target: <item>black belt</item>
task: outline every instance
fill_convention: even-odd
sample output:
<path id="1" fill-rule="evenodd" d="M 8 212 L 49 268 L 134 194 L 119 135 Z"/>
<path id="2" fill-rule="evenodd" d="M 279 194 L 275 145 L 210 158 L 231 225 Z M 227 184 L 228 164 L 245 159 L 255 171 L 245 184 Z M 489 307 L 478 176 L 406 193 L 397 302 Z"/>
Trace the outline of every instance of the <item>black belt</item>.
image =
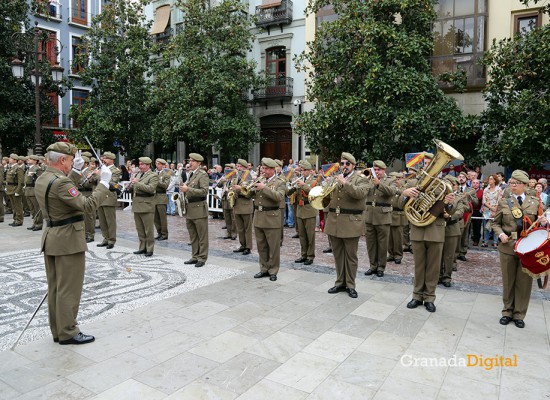
<path id="1" fill-rule="evenodd" d="M 450 220 L 452 221 L 447 221 L 446 224 L 448 226 L 453 225 L 457 223 L 458 223 L 459 220 Z"/>
<path id="2" fill-rule="evenodd" d="M 369 204 L 373 206 L 382 207 L 391 207 L 391 204 L 387 203 L 383 203 L 371 202 L 367 202 L 367 205 L 369 205 Z"/>
<path id="3" fill-rule="evenodd" d="M 238 197 L 239 198 L 245 198 L 246 200 L 247 197 L 243 195 L 239 194 Z"/>
<path id="4" fill-rule="evenodd" d="M 7 185 L 14 186 L 18 185 L 18 183 L 15 183 L 7 182 Z"/>
<path id="5" fill-rule="evenodd" d="M 267 207 L 263 206 L 259 205 L 261 206 L 254 206 L 254 209 L 261 211 L 272 211 L 279 210 L 279 207 Z"/>
<path id="6" fill-rule="evenodd" d="M 396 209 L 394 206 L 393 211 L 405 211 L 403 209 L 397 208 Z"/>
<path id="7" fill-rule="evenodd" d="M 26 184 L 25 187 L 33 187 L 36 185 L 32 184 Z"/>
<path id="8" fill-rule="evenodd" d="M 156 191 L 156 194 L 166 194 L 166 191 Z"/>
<path id="9" fill-rule="evenodd" d="M 187 201 L 189 203 L 194 203 L 204 201 L 207 199 L 205 198 L 200 198 L 194 197 L 196 198 L 188 198 Z"/>
<path id="10" fill-rule="evenodd" d="M 138 197 L 152 197 L 156 195 L 153 193 L 136 193 L 135 196 Z"/>
<path id="11" fill-rule="evenodd" d="M 46 220 L 46 223 L 47 227 L 57 227 L 67 225 L 78 222 L 84 221 L 84 216 L 82 215 L 78 215 L 72 217 L 57 221 Z"/>
<path id="12" fill-rule="evenodd" d="M 364 210 L 348 209 L 338 208 L 340 207 L 337 208 L 329 208 L 329 212 L 335 212 L 338 214 L 351 214 L 355 215 L 362 214 Z"/>
<path id="13" fill-rule="evenodd" d="M 109 191 L 114 192 L 118 191 L 116 190 L 118 189 L 111 189 L 110 187 Z"/>

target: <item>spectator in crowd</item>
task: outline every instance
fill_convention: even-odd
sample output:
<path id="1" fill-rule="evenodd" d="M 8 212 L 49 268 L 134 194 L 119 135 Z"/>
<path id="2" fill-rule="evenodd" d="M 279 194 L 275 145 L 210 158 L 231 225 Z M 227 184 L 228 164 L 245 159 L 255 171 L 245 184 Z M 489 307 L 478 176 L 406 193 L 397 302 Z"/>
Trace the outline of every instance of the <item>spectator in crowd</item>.
<path id="1" fill-rule="evenodd" d="M 125 165 L 121 165 L 120 167 L 121 171 L 121 181 L 129 181 L 130 179 L 130 174 L 126 166 Z"/>
<path id="2" fill-rule="evenodd" d="M 533 191 L 535 188 L 536 183 L 537 185 L 537 180 L 533 178 L 530 178 L 529 181 L 528 188 L 532 189 Z"/>
<path id="3" fill-rule="evenodd" d="M 497 244 L 491 226 L 491 222 L 496 213 L 498 204 L 503 194 L 502 190 L 498 185 L 499 183 L 497 175 L 491 174 L 488 179 L 488 186 L 485 188 L 483 196 L 483 236 L 484 238 L 481 247 L 487 247 L 491 236 L 493 237 L 493 245 L 495 248 Z"/>
<path id="4" fill-rule="evenodd" d="M 546 207 L 547 202 L 548 198 L 548 195 L 545 193 L 544 192 L 542 183 L 537 182 L 535 186 L 535 191 L 536 195 L 535 195 L 539 200 L 543 207 Z"/>

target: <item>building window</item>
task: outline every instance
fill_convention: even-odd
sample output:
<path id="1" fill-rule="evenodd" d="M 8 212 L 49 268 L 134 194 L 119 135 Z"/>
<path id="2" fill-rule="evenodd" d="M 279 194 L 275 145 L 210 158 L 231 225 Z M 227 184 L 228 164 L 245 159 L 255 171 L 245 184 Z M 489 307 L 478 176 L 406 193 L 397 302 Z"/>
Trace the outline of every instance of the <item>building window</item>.
<path id="1" fill-rule="evenodd" d="M 72 92 L 72 106 L 81 109 L 82 107 L 86 102 L 88 95 L 88 91 L 83 90 L 73 89 Z M 73 119 L 73 127 L 76 128 L 78 127 L 78 124 Z"/>
<path id="2" fill-rule="evenodd" d="M 73 61 L 71 64 L 71 72 L 74 74 L 78 74 L 84 71 L 86 64 L 82 59 L 78 60 L 81 62 L 77 62 L 77 58 L 81 56 L 85 57 L 87 52 L 86 48 L 83 44 L 82 38 L 74 36 L 72 38 L 72 53 Z"/>
<path id="3" fill-rule="evenodd" d="M 155 14 L 155 19 L 152 28 L 151 33 L 157 43 L 166 43 L 169 39 L 172 34 L 171 21 L 171 8 L 168 4 L 157 8 Z"/>
<path id="4" fill-rule="evenodd" d="M 433 28 L 434 44 L 433 56 L 431 58 L 433 76 L 437 76 L 445 72 L 454 72 L 461 69 L 466 72 L 468 88 L 485 85 L 485 71 L 483 67 L 478 65 L 478 61 L 483 55 L 485 51 L 487 11 L 486 0 L 439 0 L 435 6 L 437 18 Z"/>
<path id="5" fill-rule="evenodd" d="M 51 65 L 57 64 L 57 54 L 58 50 L 57 45 L 57 36 L 56 32 L 45 30 L 41 30 L 39 38 L 40 38 L 39 45 L 39 58 L 42 62 L 44 55 L 48 61 Z"/>
<path id="6" fill-rule="evenodd" d="M 514 34 L 520 34 L 522 35 L 528 33 L 537 27 L 541 25 L 540 13 L 536 12 L 537 13 L 522 14 L 514 16 Z"/>
<path id="7" fill-rule="evenodd" d="M 58 98 L 58 94 L 56 93 L 47 93 L 47 96 L 50 101 L 52 105 L 52 107 L 55 111 L 55 116 L 51 121 L 47 122 L 44 123 L 44 126 L 51 127 L 59 127 L 59 116 L 58 109 L 59 111 L 58 105 L 59 103 Z"/>
<path id="8" fill-rule="evenodd" d="M 286 78 L 286 47 L 274 47 L 266 50 L 266 70 L 269 77 L 274 78 Z"/>
<path id="9" fill-rule="evenodd" d="M 71 5 L 72 3 L 71 10 L 72 22 L 79 23 L 77 24 L 87 25 L 87 0 L 71 0 Z"/>

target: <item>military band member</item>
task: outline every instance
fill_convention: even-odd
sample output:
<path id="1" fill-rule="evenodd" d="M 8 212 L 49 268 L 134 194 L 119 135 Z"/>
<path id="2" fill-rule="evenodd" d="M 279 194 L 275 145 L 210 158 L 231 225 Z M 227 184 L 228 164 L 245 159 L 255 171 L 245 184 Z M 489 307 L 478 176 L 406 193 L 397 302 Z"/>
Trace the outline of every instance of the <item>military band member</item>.
<path id="1" fill-rule="evenodd" d="M 278 272 L 280 267 L 280 231 L 282 230 L 281 217 L 282 210 L 280 206 L 286 194 L 286 180 L 276 176 L 275 172 L 277 164 L 272 158 L 263 158 L 261 161 L 261 173 L 266 182 L 256 182 L 254 193 L 254 206 L 255 210 L 254 221 L 254 226 L 260 265 L 260 271 L 254 275 L 254 278 L 260 278 L 269 276 L 271 281 L 276 281 Z"/>
<path id="2" fill-rule="evenodd" d="M 523 229 L 523 217 L 527 215 L 534 223 L 537 218 L 539 203 L 538 198 L 526 194 L 526 188 L 529 181 L 528 174 L 520 170 L 514 170 L 509 181 L 510 196 L 500 199 L 492 225 L 492 229 L 499 240 L 498 246 L 503 283 L 503 306 L 500 324 L 506 325 L 513 321 L 518 328 L 525 328 L 524 319 L 526 315 L 531 295 L 533 278 L 524 271 L 520 260 L 513 249 Z M 544 223 L 548 222 L 543 219 Z"/>
<path id="3" fill-rule="evenodd" d="M 168 201 L 166 194 L 166 191 L 170 183 L 171 174 L 168 168 L 168 164 L 164 159 L 158 158 L 156 160 L 156 169 L 159 179 L 156 189 L 155 202 L 155 212 L 154 221 L 157 234 L 156 240 L 162 241 L 168 239 L 168 224 L 166 212 Z"/>
<path id="4" fill-rule="evenodd" d="M 476 190 L 466 185 L 468 177 L 464 171 L 460 171 L 458 178 L 459 184 L 459 188 L 458 192 L 463 193 L 467 195 L 467 199 L 469 203 L 469 209 L 465 212 L 464 225 L 461 231 L 461 238 L 458 244 L 456 254 L 456 259 L 463 261 L 467 261 L 465 256 L 468 249 L 468 245 L 469 233 L 471 222 L 471 215 L 473 212 L 473 206 L 477 205 L 479 201 L 476 194 Z"/>
<path id="5" fill-rule="evenodd" d="M 243 182 L 242 179 L 243 173 L 248 170 L 248 162 L 243 159 L 238 159 L 237 165 L 238 173 L 231 181 L 231 186 L 235 193 L 236 199 L 234 209 L 234 213 L 240 245 L 238 249 L 234 250 L 235 253 L 241 252 L 245 255 L 249 255 L 251 253 L 252 245 L 252 230 L 253 214 L 254 210 L 253 206 L 252 193 L 245 197 L 241 191 L 242 186 L 247 184 L 247 182 Z"/>
<path id="6" fill-rule="evenodd" d="M 111 180 L 109 183 L 109 189 L 110 193 L 106 201 L 104 201 L 98 209 L 98 213 L 101 232 L 103 237 L 102 243 L 97 244 L 97 247 L 105 247 L 111 250 L 116 242 L 116 233 L 117 227 L 116 218 L 117 190 L 121 175 L 121 171 L 113 164 L 116 157 L 114 153 L 105 151 L 101 157 L 103 162 L 111 171 L 112 175 Z"/>
<path id="7" fill-rule="evenodd" d="M 100 183 L 93 195 L 87 198 L 79 193 L 73 181 L 66 176 L 71 172 L 74 160 L 75 166 L 80 156 L 75 157 L 76 147 L 64 142 L 57 142 L 47 148 L 48 166 L 45 172 L 36 180 L 35 194 L 47 226 L 42 235 L 41 249 L 44 253 L 45 266 L 48 285 L 48 305 L 49 323 L 54 342 L 64 345 L 89 343 L 95 340 L 94 336 L 82 334 L 77 325 L 77 317 L 85 273 L 85 253 L 87 249 L 84 230 L 84 213 L 90 213 L 104 201 L 110 193 L 108 189 L 111 173 L 107 167 L 101 168 Z"/>
<path id="8" fill-rule="evenodd" d="M 275 173 L 276 176 L 285 181 L 285 197 L 280 205 L 281 209 L 281 232 L 280 230 L 281 238 L 281 246 L 283 245 L 284 233 L 284 217 L 286 205 L 285 200 L 288 190 L 286 185 L 287 183 L 286 177 L 282 174 L 283 161 L 276 159 L 274 160 L 277 165 Z M 294 217 L 296 214 L 296 208 L 294 208 Z M 295 225 L 295 227 L 297 233 L 297 228 Z"/>
<path id="9" fill-rule="evenodd" d="M 318 214 L 318 210 L 312 207 L 308 199 L 308 195 L 311 189 L 319 184 L 319 180 L 315 177 L 312 165 L 307 161 L 300 161 L 300 167 L 302 175 L 302 179 L 298 180 L 292 188 L 288 191 L 289 195 L 296 192 L 296 199 L 297 210 L 295 216 L 295 221 L 297 225 L 300 242 L 301 254 L 299 259 L 295 260 L 296 263 L 304 263 L 304 265 L 311 265 L 315 257 L 315 234 L 316 218 Z"/>
<path id="10" fill-rule="evenodd" d="M 5 173 L 4 160 L 0 163 L 0 223 L 4 223 L 5 211 L 4 203 L 5 191 L 5 187 L 4 183 L 5 179 L 4 177 Z M 7 158 L 6 161 L 7 163 Z"/>
<path id="11" fill-rule="evenodd" d="M 390 203 L 392 206 L 392 220 L 390 230 L 388 245 L 388 256 L 387 261 L 389 262 L 393 261 L 397 264 L 401 264 L 403 256 L 403 229 L 408 223 L 408 221 L 403 210 L 399 208 L 400 202 L 400 192 L 402 183 L 403 173 L 393 172 L 389 176 L 393 179 L 392 183 L 398 191 L 394 195 Z"/>
<path id="12" fill-rule="evenodd" d="M 233 177 L 237 177 L 237 173 L 231 178 L 227 179 L 224 175 L 219 181 L 217 185 L 218 188 L 222 188 L 222 195 L 221 199 L 224 218 L 226 224 L 227 234 L 223 239 L 227 239 L 236 240 L 237 234 L 236 220 L 235 218 L 233 209 L 235 205 L 236 201 L 237 194 L 231 189 L 231 184 Z M 229 172 L 235 170 L 235 164 L 229 163 L 225 165 L 225 169 Z M 230 201 L 229 196 L 233 197 L 233 200 Z"/>
<path id="13" fill-rule="evenodd" d="M 340 169 L 344 172 L 336 177 L 337 186 L 330 196 L 329 211 L 325 224 L 325 231 L 329 236 L 335 261 L 337 277 L 334 286 L 327 291 L 332 294 L 342 291 L 347 291 L 350 297 L 355 298 L 359 297 L 355 288 L 355 282 L 358 266 L 358 245 L 360 237 L 365 231 L 365 224 L 363 215 L 365 207 L 365 203 L 369 185 L 367 178 L 355 170 L 356 160 L 350 153 L 345 152 L 341 153 Z"/>
<path id="14" fill-rule="evenodd" d="M 13 222 L 9 225 L 14 227 L 23 225 L 23 219 L 24 219 L 22 198 L 23 194 L 24 177 L 25 175 L 24 170 L 18 164 L 19 156 L 15 154 L 10 154 L 9 162 L 10 166 L 6 174 L 6 193 L 10 201 L 13 213 Z"/>
<path id="15" fill-rule="evenodd" d="M 158 182 L 158 175 L 151 170 L 152 160 L 148 157 L 139 157 L 139 172 L 136 176 L 131 178 L 128 189 L 133 191 L 132 211 L 133 213 L 139 240 L 139 250 L 134 252 L 134 254 L 142 254 L 148 257 L 152 256 L 154 251 L 154 229 L 155 195 Z"/>
<path id="16" fill-rule="evenodd" d="M 207 197 L 209 189 L 209 175 L 200 167 L 204 159 L 200 154 L 194 153 L 189 154 L 190 173 L 186 182 L 180 186 L 180 191 L 186 194 L 187 211 L 186 214 L 186 224 L 190 237 L 192 249 L 192 258 L 183 264 L 194 264 L 196 268 L 204 266 L 208 256 L 209 243 L 208 238 L 208 212 Z"/>
<path id="17" fill-rule="evenodd" d="M 42 230 L 43 221 L 39 206 L 34 193 L 36 179 L 42 174 L 43 170 L 38 165 L 39 158 L 35 155 L 30 155 L 27 161 L 28 169 L 25 175 L 25 196 L 29 204 L 33 221 L 32 226 L 27 228 L 28 229 L 34 231 Z"/>

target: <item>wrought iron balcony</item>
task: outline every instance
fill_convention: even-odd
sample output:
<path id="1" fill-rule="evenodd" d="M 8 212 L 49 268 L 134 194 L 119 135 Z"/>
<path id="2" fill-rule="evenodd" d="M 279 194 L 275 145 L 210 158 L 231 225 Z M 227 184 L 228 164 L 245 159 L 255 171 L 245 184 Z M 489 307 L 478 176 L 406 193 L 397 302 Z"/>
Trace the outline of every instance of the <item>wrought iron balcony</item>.
<path id="1" fill-rule="evenodd" d="M 256 6 L 255 14 L 257 18 L 256 26 L 261 27 L 268 27 L 276 25 L 290 24 L 293 19 L 293 4 L 291 0 L 274 1 L 270 4 L 279 4 L 274 7 L 267 7 L 264 5 Z"/>
<path id="2" fill-rule="evenodd" d="M 291 98 L 293 95 L 293 78 L 285 77 L 281 77 L 277 78 L 272 78 L 268 79 L 268 83 L 265 88 L 255 90 L 253 96 L 254 100 L 267 99 L 278 99 Z"/>
<path id="3" fill-rule="evenodd" d="M 169 27 L 164 30 L 164 32 L 158 34 L 152 35 L 155 43 L 167 43 L 170 39 L 172 35 L 173 29 Z"/>

